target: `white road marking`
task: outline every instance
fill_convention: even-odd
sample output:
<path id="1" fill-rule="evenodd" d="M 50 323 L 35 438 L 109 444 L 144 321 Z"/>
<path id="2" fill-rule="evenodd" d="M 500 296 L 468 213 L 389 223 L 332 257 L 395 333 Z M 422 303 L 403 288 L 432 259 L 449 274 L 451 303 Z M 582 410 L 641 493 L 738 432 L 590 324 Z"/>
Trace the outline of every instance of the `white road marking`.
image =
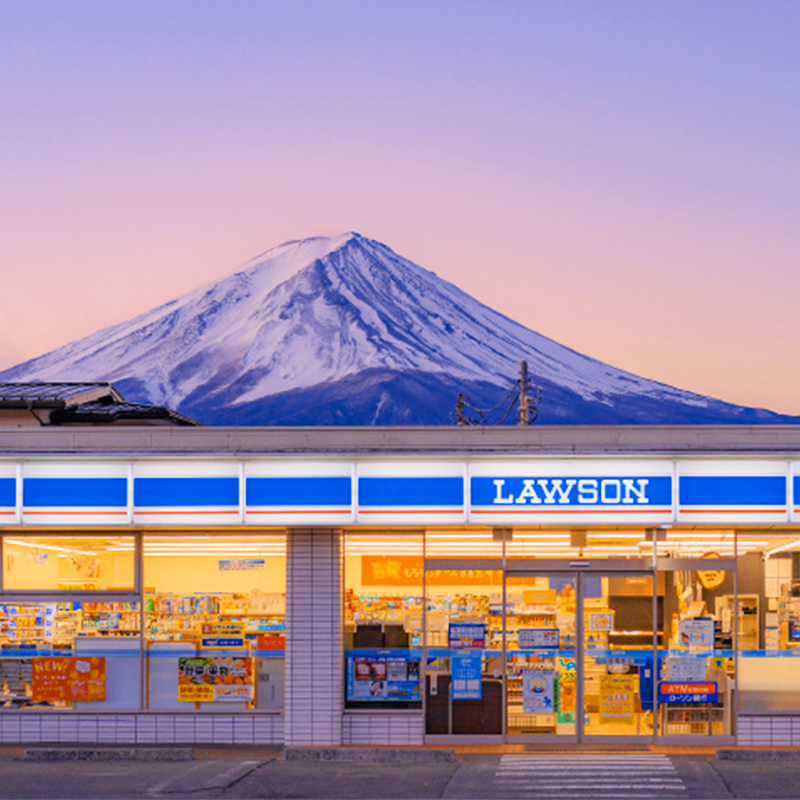
<path id="1" fill-rule="evenodd" d="M 537 797 L 646 798 L 685 797 L 686 788 L 669 758 L 664 755 L 629 756 L 625 755 L 576 755 L 560 756 L 506 755 L 501 758 L 493 783 L 494 794 L 497 798 L 506 796 L 516 798 Z"/>

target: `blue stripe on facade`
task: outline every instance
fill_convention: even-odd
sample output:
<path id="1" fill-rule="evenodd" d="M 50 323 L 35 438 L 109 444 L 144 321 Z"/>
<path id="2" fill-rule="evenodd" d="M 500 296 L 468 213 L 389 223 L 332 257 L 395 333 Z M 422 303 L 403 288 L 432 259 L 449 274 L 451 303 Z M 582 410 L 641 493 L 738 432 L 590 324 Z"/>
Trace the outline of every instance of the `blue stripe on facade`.
<path id="1" fill-rule="evenodd" d="M 544 506 L 574 506 L 601 507 L 610 505 L 627 507 L 672 506 L 672 476 L 532 476 L 526 477 L 472 477 L 471 482 L 471 505 L 496 507 L 529 505 L 536 508 Z"/>
<path id="2" fill-rule="evenodd" d="M 0 478 L 0 506 L 5 507 L 16 507 L 16 480 L 13 478 Z"/>
<path id="3" fill-rule="evenodd" d="M 359 507 L 384 507 L 388 508 L 400 506 L 454 506 L 463 507 L 464 499 L 464 481 L 462 477 L 359 477 Z"/>
<path id="4" fill-rule="evenodd" d="M 199 477 L 183 478 L 161 477 L 143 477 L 134 479 L 134 506 L 138 508 L 151 507 L 206 507 L 239 506 L 239 479 L 235 477 Z"/>
<path id="5" fill-rule="evenodd" d="M 679 484 L 679 505 L 714 506 L 746 506 L 785 505 L 787 501 L 786 492 L 786 478 L 782 476 L 681 476 Z"/>
<path id="6" fill-rule="evenodd" d="M 317 506 L 350 506 L 352 501 L 352 491 L 351 478 L 346 476 L 327 476 L 325 477 L 249 477 L 246 482 L 246 503 L 248 507 Z"/>
<path id="7" fill-rule="evenodd" d="M 43 507 L 81 507 L 85 508 L 104 507 L 127 507 L 127 478 L 24 478 L 23 483 L 23 506 L 28 508 Z"/>

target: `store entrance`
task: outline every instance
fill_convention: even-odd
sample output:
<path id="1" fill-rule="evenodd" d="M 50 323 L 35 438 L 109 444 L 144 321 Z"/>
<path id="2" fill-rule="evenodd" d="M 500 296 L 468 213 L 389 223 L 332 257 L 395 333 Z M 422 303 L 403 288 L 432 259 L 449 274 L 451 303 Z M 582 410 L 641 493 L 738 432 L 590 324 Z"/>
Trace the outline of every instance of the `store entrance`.
<path id="1" fill-rule="evenodd" d="M 427 741 L 536 742 L 633 741 L 654 736 L 654 660 L 663 627 L 663 598 L 655 593 L 652 560 L 636 559 L 604 560 L 595 566 L 588 562 L 529 560 L 455 562 L 428 559 L 426 573 L 425 716 Z"/>
<path id="2" fill-rule="evenodd" d="M 653 736 L 654 654 L 659 634 L 659 605 L 654 600 L 653 570 L 643 570 L 639 564 L 604 564 L 597 569 L 586 568 L 571 572 L 532 570 L 529 565 L 508 563 L 506 574 L 506 730 L 509 741 L 630 741 Z"/>
<path id="3" fill-rule="evenodd" d="M 738 650 L 753 639 L 748 626 L 754 617 L 737 593 L 735 561 L 711 557 L 698 559 L 629 557 L 596 559 L 425 559 L 424 705 L 427 742 L 522 743 L 608 742 L 725 743 L 735 737 L 735 681 Z"/>

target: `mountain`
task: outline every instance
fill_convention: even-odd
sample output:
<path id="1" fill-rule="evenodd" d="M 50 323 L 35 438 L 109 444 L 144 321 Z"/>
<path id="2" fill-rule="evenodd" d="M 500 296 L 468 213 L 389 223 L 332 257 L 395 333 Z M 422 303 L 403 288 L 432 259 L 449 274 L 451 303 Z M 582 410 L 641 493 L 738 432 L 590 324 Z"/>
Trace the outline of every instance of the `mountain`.
<path id="1" fill-rule="evenodd" d="M 129 400 L 168 406 L 207 424 L 325 424 L 348 425 L 453 423 L 456 394 L 464 391 L 476 406 L 488 408 L 505 399 L 523 360 L 528 360 L 534 383 L 541 387 L 540 423 L 733 423 L 800 422 L 798 418 L 733 405 L 641 378 L 578 353 L 516 323 L 381 244 L 352 232 L 336 237 L 318 237 L 282 244 L 249 261 L 240 271 L 139 316 L 96 333 L 0 373 L 0 381 L 112 381 Z"/>

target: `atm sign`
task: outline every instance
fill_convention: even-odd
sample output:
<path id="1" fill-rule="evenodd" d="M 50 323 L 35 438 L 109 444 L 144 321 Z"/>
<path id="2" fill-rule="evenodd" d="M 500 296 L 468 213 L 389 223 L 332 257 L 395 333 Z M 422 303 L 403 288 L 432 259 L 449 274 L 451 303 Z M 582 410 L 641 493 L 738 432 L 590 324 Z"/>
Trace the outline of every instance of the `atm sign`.
<path id="1" fill-rule="evenodd" d="M 714 682 L 697 683 L 679 682 L 660 682 L 658 697 L 660 703 L 688 704 L 695 703 L 701 704 L 718 702 L 718 684 Z"/>

